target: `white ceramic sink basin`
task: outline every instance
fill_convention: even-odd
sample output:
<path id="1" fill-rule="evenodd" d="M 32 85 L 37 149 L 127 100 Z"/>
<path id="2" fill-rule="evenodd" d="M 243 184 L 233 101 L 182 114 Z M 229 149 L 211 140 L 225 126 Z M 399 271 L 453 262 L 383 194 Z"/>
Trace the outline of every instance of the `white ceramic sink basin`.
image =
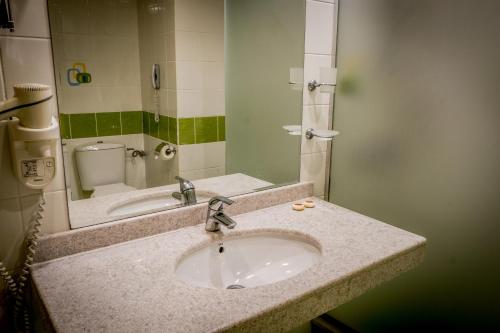
<path id="1" fill-rule="evenodd" d="M 284 280 L 294 276 L 308 269 L 320 260 L 321 254 L 318 246 L 313 245 L 304 238 L 282 236 L 275 233 L 266 233 L 264 234 L 235 238 L 225 240 L 221 243 L 217 242 L 212 243 L 192 253 L 181 259 L 176 268 L 177 277 L 187 283 L 202 287 L 224 289 L 236 289 L 254 287 Z"/>
<path id="2" fill-rule="evenodd" d="M 117 216 L 152 212 L 162 210 L 172 206 L 179 205 L 180 201 L 172 197 L 172 191 L 168 191 L 166 192 L 155 193 L 136 197 L 123 201 L 111 206 L 107 212 L 109 216 Z M 210 198 L 217 195 L 217 193 L 205 191 L 196 191 L 197 202 L 205 202 Z"/>

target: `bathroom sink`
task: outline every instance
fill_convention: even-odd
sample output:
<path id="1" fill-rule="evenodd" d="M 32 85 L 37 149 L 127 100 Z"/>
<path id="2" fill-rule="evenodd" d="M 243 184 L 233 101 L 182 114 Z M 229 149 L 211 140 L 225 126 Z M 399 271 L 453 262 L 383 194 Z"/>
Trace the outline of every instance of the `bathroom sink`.
<path id="1" fill-rule="evenodd" d="M 291 236 L 287 237 L 273 233 L 255 235 L 230 239 L 218 242 L 214 242 L 182 258 L 176 267 L 176 276 L 186 283 L 201 287 L 221 289 L 239 289 L 260 286 L 284 280 L 294 276 L 308 269 L 320 260 L 321 253 L 318 247 L 304 237 Z"/>
<path id="2" fill-rule="evenodd" d="M 120 216 L 140 213 L 142 214 L 162 210 L 172 206 L 178 205 L 182 202 L 172 197 L 173 191 L 168 191 L 166 192 L 154 193 L 128 199 L 111 206 L 108 210 L 108 216 Z M 217 193 L 206 191 L 196 191 L 197 202 L 206 202 L 210 198 L 218 195 Z"/>

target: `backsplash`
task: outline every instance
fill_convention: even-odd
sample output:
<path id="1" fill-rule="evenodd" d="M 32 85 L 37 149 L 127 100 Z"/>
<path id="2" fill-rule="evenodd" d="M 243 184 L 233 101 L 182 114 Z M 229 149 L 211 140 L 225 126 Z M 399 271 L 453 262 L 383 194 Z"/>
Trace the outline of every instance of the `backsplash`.
<path id="1" fill-rule="evenodd" d="M 158 139 L 180 145 L 197 144 L 225 141 L 225 116 L 178 118 L 161 115 L 159 117 L 159 122 L 155 122 L 153 113 L 142 111 L 130 111 L 124 112 L 83 113 L 73 114 L 60 113 L 60 119 L 61 137 L 64 139 L 75 139 L 137 134 L 146 134 Z"/>

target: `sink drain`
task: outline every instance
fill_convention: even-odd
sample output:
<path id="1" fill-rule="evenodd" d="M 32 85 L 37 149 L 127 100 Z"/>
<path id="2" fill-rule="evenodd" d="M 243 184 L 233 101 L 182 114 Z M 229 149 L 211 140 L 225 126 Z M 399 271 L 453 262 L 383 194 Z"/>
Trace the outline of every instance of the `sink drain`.
<path id="1" fill-rule="evenodd" d="M 237 284 L 233 284 L 228 286 L 227 285 L 226 289 L 243 289 L 246 288 L 242 285 Z"/>

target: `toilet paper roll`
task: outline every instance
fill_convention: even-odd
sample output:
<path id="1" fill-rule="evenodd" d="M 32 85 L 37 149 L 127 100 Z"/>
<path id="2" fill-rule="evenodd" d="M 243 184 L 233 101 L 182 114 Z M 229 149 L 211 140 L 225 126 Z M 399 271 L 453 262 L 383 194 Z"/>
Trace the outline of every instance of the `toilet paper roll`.
<path id="1" fill-rule="evenodd" d="M 162 147 L 159 153 L 160 157 L 160 159 L 165 160 L 169 160 L 174 158 L 176 151 L 175 147 L 174 147 L 170 145 L 166 145 Z"/>

